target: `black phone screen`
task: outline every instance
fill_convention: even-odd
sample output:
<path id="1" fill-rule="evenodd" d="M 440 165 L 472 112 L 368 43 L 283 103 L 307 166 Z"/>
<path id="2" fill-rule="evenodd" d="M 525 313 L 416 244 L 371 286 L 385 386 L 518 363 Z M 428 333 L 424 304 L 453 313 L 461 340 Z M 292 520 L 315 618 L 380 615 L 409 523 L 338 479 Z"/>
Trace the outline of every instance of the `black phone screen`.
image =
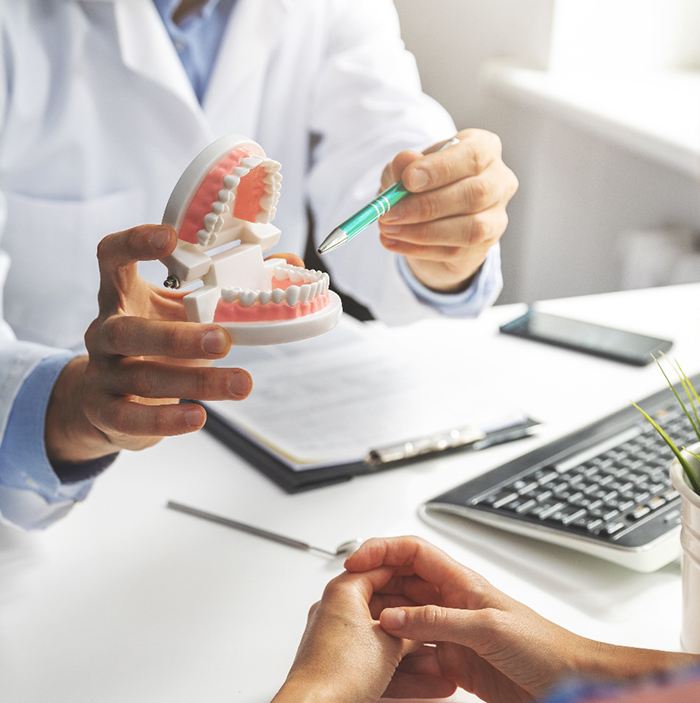
<path id="1" fill-rule="evenodd" d="M 648 336 L 610 327 L 540 312 L 531 308 L 522 316 L 502 326 L 499 330 L 503 333 L 552 344 L 637 365 L 645 365 L 653 361 L 653 355 L 669 351 L 673 345 L 672 341 Z"/>

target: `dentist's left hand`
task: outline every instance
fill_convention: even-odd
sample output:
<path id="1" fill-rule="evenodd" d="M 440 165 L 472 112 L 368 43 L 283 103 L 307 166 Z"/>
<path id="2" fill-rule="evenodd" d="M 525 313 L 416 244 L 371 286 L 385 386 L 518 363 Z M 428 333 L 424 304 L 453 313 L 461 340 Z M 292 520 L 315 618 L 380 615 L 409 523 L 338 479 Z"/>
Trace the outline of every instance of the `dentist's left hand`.
<path id="1" fill-rule="evenodd" d="M 88 328 L 85 339 L 88 356 L 75 358 L 61 373 L 52 393 L 46 419 L 46 445 L 49 458 L 55 462 L 81 462 L 110 454 L 122 449 L 141 449 L 155 444 L 163 437 L 196 431 L 202 427 L 206 418 L 205 410 L 195 403 L 179 404 L 181 398 L 197 400 L 244 399 L 251 391 L 252 379 L 245 370 L 233 368 L 212 368 L 206 363 L 225 357 L 231 348 L 230 336 L 218 325 L 187 322 L 181 293 L 156 288 L 139 277 L 137 270 L 137 261 L 162 259 L 173 251 L 177 241 L 175 231 L 169 226 L 145 225 L 106 236 L 99 244 L 97 254 L 101 278 L 98 316 Z"/>

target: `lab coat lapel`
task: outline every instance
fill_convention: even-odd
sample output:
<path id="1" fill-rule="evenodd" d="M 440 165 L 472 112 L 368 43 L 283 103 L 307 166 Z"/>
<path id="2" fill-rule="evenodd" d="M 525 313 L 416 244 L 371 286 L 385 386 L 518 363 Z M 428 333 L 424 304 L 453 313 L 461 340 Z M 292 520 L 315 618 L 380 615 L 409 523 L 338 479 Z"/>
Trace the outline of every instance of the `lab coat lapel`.
<path id="1" fill-rule="evenodd" d="M 281 35 L 289 8 L 289 0 L 238 0 L 224 35 L 222 43 L 203 103 L 204 111 L 215 132 L 235 131 L 252 137 L 256 135 L 265 71 L 271 54 Z"/>
<path id="2" fill-rule="evenodd" d="M 204 116 L 190 82 L 170 38 L 154 5 L 151 1 L 114 0 L 114 6 L 119 44 L 122 60 L 127 67 L 134 72 L 161 86 L 178 97 L 187 107 L 202 127 L 206 127 Z"/>

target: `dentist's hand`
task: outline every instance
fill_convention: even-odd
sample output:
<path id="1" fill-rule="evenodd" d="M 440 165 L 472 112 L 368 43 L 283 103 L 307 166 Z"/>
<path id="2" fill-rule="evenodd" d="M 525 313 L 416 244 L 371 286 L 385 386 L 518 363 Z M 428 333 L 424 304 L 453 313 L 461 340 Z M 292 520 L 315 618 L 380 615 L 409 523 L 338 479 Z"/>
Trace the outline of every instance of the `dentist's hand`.
<path id="1" fill-rule="evenodd" d="M 400 179 L 413 194 L 395 206 L 380 221 L 381 241 L 385 248 L 405 257 L 412 272 L 425 286 L 439 292 L 457 292 L 466 289 L 486 258 L 489 249 L 498 242 L 508 224 L 506 207 L 518 188 L 517 178 L 502 160 L 501 142 L 495 134 L 477 129 L 469 129 L 458 133 L 459 144 L 437 153 L 440 143 L 423 154 L 409 151 L 401 152 L 385 169 L 382 180 L 383 189 Z"/>
<path id="2" fill-rule="evenodd" d="M 390 601 L 380 614 L 380 624 L 386 632 L 398 638 L 438 643 L 437 654 L 442 676 L 489 703 L 520 703 L 533 701 L 544 695 L 559 681 L 570 676 L 621 679 L 693 663 L 698 659 L 688 655 L 620 647 L 586 639 L 556 625 L 498 590 L 481 576 L 456 562 L 434 546 L 414 537 L 369 540 L 345 562 L 346 570 L 357 574 L 380 568 L 393 568 L 394 576 L 374 597 L 410 601 L 421 605 L 393 607 Z"/>
<path id="3" fill-rule="evenodd" d="M 382 568 L 359 574 L 341 574 L 328 584 L 320 601 L 311 608 L 306 629 L 285 684 L 272 703 L 298 703 L 305 701 L 316 703 L 375 703 L 383 694 L 392 697 L 442 698 L 452 694 L 456 687 L 441 676 L 435 649 L 421 646 L 385 633 L 376 620 L 374 593 L 386 586 L 393 574 L 393 569 Z"/>
<path id="4" fill-rule="evenodd" d="M 230 336 L 218 325 L 187 322 L 181 293 L 155 288 L 137 274 L 137 262 L 160 259 L 170 254 L 176 246 L 176 233 L 171 227 L 157 225 L 144 225 L 105 237 L 99 244 L 97 255 L 100 270 L 99 313 L 85 334 L 88 356 L 75 359 L 64 369 L 55 386 L 49 405 L 46 423 L 46 442 L 49 458 L 55 462 L 80 462 L 110 454 L 122 448 L 139 449 L 155 444 L 161 437 L 192 432 L 201 428 L 206 418 L 205 410 L 198 404 L 179 404 L 178 399 L 212 400 L 245 398 L 253 387 L 250 375 L 242 369 L 210 368 L 207 363 L 226 356 L 231 346 Z"/>

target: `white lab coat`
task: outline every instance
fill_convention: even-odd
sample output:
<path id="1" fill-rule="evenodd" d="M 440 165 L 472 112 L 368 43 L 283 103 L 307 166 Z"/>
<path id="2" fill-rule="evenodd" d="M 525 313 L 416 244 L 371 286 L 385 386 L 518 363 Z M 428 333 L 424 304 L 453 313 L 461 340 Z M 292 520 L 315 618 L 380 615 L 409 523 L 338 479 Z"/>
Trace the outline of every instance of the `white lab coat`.
<path id="1" fill-rule="evenodd" d="M 283 166 L 284 182 L 276 223 L 283 231 L 279 250 L 302 253 L 307 233 L 306 203 L 311 204 L 320 238 L 377 192 L 381 167 L 403 147 L 424 147 L 455 132 L 448 113 L 421 92 L 415 62 L 400 40 L 397 16 L 391 0 L 239 0 L 225 34 L 203 106 L 199 104 L 152 0 L 0 0 L 0 189 L 7 200 L 7 221 L 1 244 L 11 261 L 4 292 L 4 318 L 21 342 L 14 341 L 6 326 L 0 323 L 0 436 L 21 381 L 48 350 L 25 342 L 63 348 L 79 348 L 85 328 L 95 316 L 98 277 L 94 251 L 103 235 L 143 222 L 159 222 L 170 191 L 190 159 L 209 142 L 228 132 L 252 136 Z M 328 258 L 333 280 L 388 322 L 403 322 L 431 311 L 417 301 L 398 274 L 394 256 L 381 248 L 375 235 L 367 234 Z M 157 262 L 144 275 L 161 282 L 165 271 Z M 0 287 L 7 261 L 0 258 Z M 310 142 L 319 142 L 311 154 Z"/>

